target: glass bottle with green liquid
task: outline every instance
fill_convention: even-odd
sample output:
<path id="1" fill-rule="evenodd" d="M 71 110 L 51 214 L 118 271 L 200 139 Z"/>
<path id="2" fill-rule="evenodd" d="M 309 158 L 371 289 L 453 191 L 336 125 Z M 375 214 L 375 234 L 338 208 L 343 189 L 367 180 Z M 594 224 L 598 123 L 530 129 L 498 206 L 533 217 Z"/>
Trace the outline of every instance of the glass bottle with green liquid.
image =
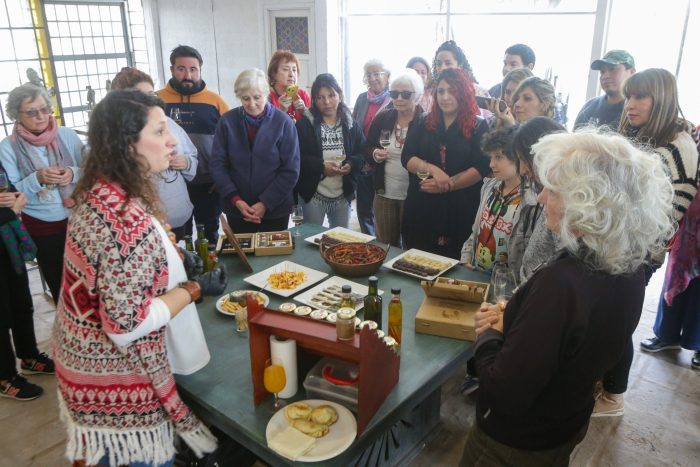
<path id="1" fill-rule="evenodd" d="M 364 319 L 376 322 L 379 329 L 382 329 L 382 297 L 378 295 L 378 279 L 375 275 L 368 278 L 368 293 L 364 300 Z"/>
<path id="2" fill-rule="evenodd" d="M 204 224 L 197 224 L 197 230 L 196 251 L 199 257 L 202 259 L 204 272 L 210 271 L 209 250 L 209 243 L 206 237 L 204 228 Z"/>

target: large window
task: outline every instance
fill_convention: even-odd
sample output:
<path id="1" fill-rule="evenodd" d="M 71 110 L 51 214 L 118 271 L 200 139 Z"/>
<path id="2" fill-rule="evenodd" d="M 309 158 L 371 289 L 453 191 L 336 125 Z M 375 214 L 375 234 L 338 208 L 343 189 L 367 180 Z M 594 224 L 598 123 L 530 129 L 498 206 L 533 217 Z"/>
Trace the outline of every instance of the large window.
<path id="1" fill-rule="evenodd" d="M 87 1 L 39 0 L 0 0 L 4 10 L 0 14 L 0 39 L 11 45 L 0 50 L 0 98 L 3 107 L 2 124 L 5 135 L 11 132 L 12 124 L 3 113 L 7 94 L 15 87 L 30 80 L 27 75 L 27 68 L 34 70 L 46 86 L 52 89 L 58 116 L 65 125 L 80 130 L 86 130 L 89 113 L 89 99 L 100 100 L 106 91 L 106 83 L 123 67 L 129 65 L 148 70 L 148 57 L 141 0 Z"/>
<path id="2" fill-rule="evenodd" d="M 358 94 L 366 90 L 362 80 L 362 66 L 370 58 L 380 58 L 392 70 L 402 69 L 410 57 L 418 54 L 431 62 L 436 48 L 446 39 L 454 39 L 464 50 L 480 84 L 488 89 L 502 80 L 502 61 L 505 48 L 516 43 L 524 43 L 532 47 L 537 57 L 534 73 L 538 76 L 550 78 L 562 100 L 568 100 L 568 119 L 570 127 L 584 101 L 601 91 L 599 87 L 587 96 L 589 74 L 595 81 L 599 75 L 589 69 L 592 58 L 604 53 L 607 49 L 620 48 L 628 50 L 636 57 L 638 70 L 651 67 L 662 67 L 678 74 L 681 101 L 686 117 L 700 124 L 700 103 L 692 77 L 697 76 L 698 67 L 691 57 L 690 38 L 699 36 L 700 11 L 689 11 L 689 0 L 668 0 L 660 10 L 655 2 L 639 2 L 635 0 L 510 0 L 487 1 L 467 0 L 407 0 L 400 2 L 385 0 L 344 0 L 342 18 L 345 56 L 343 63 L 342 76 L 348 104 L 353 105 Z"/>

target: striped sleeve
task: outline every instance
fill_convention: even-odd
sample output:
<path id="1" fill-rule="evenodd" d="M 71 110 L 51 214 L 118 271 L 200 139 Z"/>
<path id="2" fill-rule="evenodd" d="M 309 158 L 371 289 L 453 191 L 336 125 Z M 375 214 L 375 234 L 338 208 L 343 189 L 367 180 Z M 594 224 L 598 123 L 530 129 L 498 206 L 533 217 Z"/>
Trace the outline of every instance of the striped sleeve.
<path id="1" fill-rule="evenodd" d="M 698 150 L 692 138 L 686 133 L 679 133 L 675 140 L 663 147 L 656 148 L 656 152 L 660 154 L 669 174 L 674 191 L 673 206 L 673 218 L 677 223 L 681 220 L 695 196 L 697 192 L 698 176 Z"/>

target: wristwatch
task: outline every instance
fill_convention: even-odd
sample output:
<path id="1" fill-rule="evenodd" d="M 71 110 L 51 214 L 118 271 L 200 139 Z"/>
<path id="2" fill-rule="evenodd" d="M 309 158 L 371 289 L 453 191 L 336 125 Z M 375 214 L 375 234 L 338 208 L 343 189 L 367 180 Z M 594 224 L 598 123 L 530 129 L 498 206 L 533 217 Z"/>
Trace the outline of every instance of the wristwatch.
<path id="1" fill-rule="evenodd" d="M 186 281 L 178 283 L 178 287 L 185 289 L 189 294 L 192 302 L 197 302 L 201 301 L 202 296 L 201 295 L 201 289 L 199 283 L 195 281 Z"/>

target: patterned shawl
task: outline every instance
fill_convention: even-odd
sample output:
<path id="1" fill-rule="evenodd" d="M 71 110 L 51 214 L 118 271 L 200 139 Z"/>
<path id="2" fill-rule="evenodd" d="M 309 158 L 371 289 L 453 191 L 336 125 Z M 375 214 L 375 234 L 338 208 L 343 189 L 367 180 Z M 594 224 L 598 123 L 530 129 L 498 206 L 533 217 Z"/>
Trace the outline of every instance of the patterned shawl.
<path id="1" fill-rule="evenodd" d="M 70 460 L 81 459 L 93 465 L 108 451 L 111 465 L 119 465 L 137 461 L 162 464 L 174 456 L 173 431 L 177 432 L 197 454 L 214 451 L 215 440 L 207 429 L 190 411 L 179 397 L 166 353 L 165 326 L 120 348 L 105 333 L 127 333 L 133 331 L 147 316 L 152 299 L 164 293 L 168 282 L 167 260 L 162 242 L 149 214 L 134 199 L 127 203 L 124 191 L 117 185 L 102 181 L 97 183 L 72 213 L 68 226 L 64 265 L 63 289 L 58 305 L 53 337 L 54 354 L 62 415 L 68 426 L 67 456 Z"/>

